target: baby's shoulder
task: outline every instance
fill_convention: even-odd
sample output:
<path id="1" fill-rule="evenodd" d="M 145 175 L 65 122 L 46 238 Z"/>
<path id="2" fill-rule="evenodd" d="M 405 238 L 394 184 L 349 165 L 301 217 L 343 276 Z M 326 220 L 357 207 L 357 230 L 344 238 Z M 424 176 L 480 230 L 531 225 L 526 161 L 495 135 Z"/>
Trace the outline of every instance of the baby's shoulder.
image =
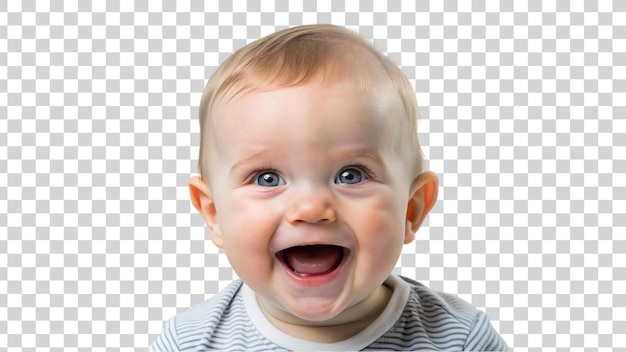
<path id="1" fill-rule="evenodd" d="M 219 337 L 217 344 L 221 341 L 228 341 L 232 334 L 232 327 L 237 326 L 237 322 L 246 321 L 245 310 L 240 302 L 239 293 L 242 285 L 241 281 L 234 281 L 223 290 L 207 300 L 194 306 L 190 309 L 176 315 L 168 320 L 162 332 L 150 347 L 150 351 L 164 351 L 194 349 L 198 348 L 205 349 L 213 348 L 213 337 Z"/>
<path id="2" fill-rule="evenodd" d="M 239 280 L 235 280 L 212 297 L 198 304 L 187 310 L 176 315 L 177 325 L 189 321 L 193 321 L 197 322 L 202 321 L 205 327 L 207 322 L 218 319 L 223 319 L 224 314 L 227 314 L 238 306 L 236 303 L 238 295 L 243 283 Z"/>
<path id="3" fill-rule="evenodd" d="M 507 344 L 493 327 L 486 314 L 458 296 L 432 290 L 424 285 L 410 279 L 401 278 L 411 286 L 409 297 L 402 316 L 398 321 L 395 327 L 396 331 L 406 340 L 416 336 L 421 342 L 423 337 L 427 336 L 428 342 L 425 347 L 438 350 L 443 349 L 447 350 L 451 349 L 495 351 L 509 351 Z"/>
<path id="4" fill-rule="evenodd" d="M 432 326 L 437 323 L 443 327 L 452 327 L 453 324 L 458 328 L 465 328 L 469 330 L 474 324 L 478 316 L 481 312 L 468 302 L 455 295 L 433 290 L 418 282 L 408 278 L 402 277 L 403 280 L 409 284 L 411 288 L 408 301 L 405 307 L 404 315 L 407 320 Z"/>

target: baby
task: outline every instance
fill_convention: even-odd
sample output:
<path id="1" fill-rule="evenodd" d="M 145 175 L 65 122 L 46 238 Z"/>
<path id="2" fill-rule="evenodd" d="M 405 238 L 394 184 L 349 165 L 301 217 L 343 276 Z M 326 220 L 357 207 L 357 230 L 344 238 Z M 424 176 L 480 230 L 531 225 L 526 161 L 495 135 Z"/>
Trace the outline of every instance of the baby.
<path id="1" fill-rule="evenodd" d="M 200 106 L 201 139 L 198 176 L 189 181 L 191 200 L 205 222 L 215 245 L 224 250 L 239 279 L 213 298 L 169 320 L 160 336 L 152 343 L 151 350 L 360 350 L 364 349 L 387 350 L 445 349 L 450 350 L 506 350 L 506 343 L 492 327 L 486 315 L 455 296 L 435 292 L 410 279 L 391 274 L 404 245 L 410 242 L 437 199 L 438 181 L 436 174 L 422 171 L 422 159 L 416 131 L 417 105 L 412 87 L 399 68 L 353 32 L 333 25 L 311 25 L 286 29 L 252 43 L 232 54 L 208 81 Z"/>

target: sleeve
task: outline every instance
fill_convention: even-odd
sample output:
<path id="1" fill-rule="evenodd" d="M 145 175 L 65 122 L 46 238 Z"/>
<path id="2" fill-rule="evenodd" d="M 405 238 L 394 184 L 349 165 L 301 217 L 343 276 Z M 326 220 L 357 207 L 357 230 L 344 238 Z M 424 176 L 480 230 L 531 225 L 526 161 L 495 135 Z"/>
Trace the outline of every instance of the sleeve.
<path id="1" fill-rule="evenodd" d="M 163 330 L 153 343 L 149 346 L 149 352 L 170 351 L 179 351 L 178 339 L 176 329 L 176 321 L 175 323 L 176 316 L 167 321 Z"/>
<path id="2" fill-rule="evenodd" d="M 474 351 L 509 351 L 509 347 L 503 339 L 493 327 L 489 321 L 487 316 L 483 311 L 478 311 L 475 322 L 470 331 L 464 346 L 463 350 Z"/>

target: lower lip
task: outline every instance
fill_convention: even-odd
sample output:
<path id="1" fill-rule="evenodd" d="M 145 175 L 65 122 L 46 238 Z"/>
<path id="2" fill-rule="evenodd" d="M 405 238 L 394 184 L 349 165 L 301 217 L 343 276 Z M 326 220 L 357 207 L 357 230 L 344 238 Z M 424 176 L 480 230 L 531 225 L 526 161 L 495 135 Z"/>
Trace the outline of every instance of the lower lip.
<path id="1" fill-rule="evenodd" d="M 344 248 L 344 252 L 342 260 L 333 270 L 323 274 L 315 275 L 300 275 L 296 273 L 286 264 L 282 258 L 279 258 L 281 265 L 290 278 L 300 285 L 308 286 L 312 287 L 319 286 L 323 286 L 329 284 L 333 281 L 340 275 L 344 268 L 348 260 L 350 253 L 348 249 Z"/>

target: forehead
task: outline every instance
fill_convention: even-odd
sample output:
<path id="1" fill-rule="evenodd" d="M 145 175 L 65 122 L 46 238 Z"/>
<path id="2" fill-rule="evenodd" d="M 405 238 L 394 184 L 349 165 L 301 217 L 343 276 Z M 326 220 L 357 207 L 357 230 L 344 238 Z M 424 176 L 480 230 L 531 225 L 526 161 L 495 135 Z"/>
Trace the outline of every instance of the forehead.
<path id="1" fill-rule="evenodd" d="M 297 134 L 331 134 L 334 126 L 340 125 L 355 131 L 363 129 L 372 129 L 379 130 L 385 125 L 384 120 L 380 116 L 380 99 L 373 99 L 363 92 L 344 84 L 329 84 L 321 82 L 315 82 L 303 85 L 251 91 L 237 95 L 217 108 L 214 117 L 214 124 L 219 139 L 219 134 L 229 131 L 257 131 L 258 133 L 269 132 L 273 135 L 280 132 L 290 135 Z M 273 130 L 266 131 L 266 126 L 272 126 Z"/>
<path id="2" fill-rule="evenodd" d="M 269 87 L 253 89 L 241 92 L 216 106 L 213 114 L 214 126 L 217 127 L 225 123 L 235 127 L 242 127 L 241 124 L 256 120 L 256 118 L 246 118 L 250 115 L 254 117 L 265 111 L 272 110 L 285 114 L 288 119 L 285 123 L 296 121 L 298 117 L 324 113 L 335 115 L 335 119 L 342 119 L 342 114 L 352 116 L 362 116 L 357 122 L 362 124 L 369 120 L 378 128 L 394 125 L 405 125 L 400 122 L 406 119 L 400 97 L 390 87 L 380 87 L 374 90 L 366 89 L 346 81 L 339 81 L 331 82 L 320 80 L 316 80 L 306 84 L 286 87 Z"/>
<path id="3" fill-rule="evenodd" d="M 388 161 L 406 157 L 405 153 L 397 148 L 402 133 L 406 133 L 406 129 L 396 127 L 399 123 L 390 121 L 401 119 L 390 110 L 382 114 L 371 106 L 372 101 L 362 94 L 344 86 L 326 86 L 318 84 L 313 84 L 261 92 L 252 92 L 237 97 L 221 107 L 215 117 L 215 136 L 212 148 L 212 160 L 238 164 L 245 160 L 252 163 L 270 160 L 285 162 L 295 157 L 301 165 L 324 165 L 328 160 L 341 155 L 373 155 Z"/>

